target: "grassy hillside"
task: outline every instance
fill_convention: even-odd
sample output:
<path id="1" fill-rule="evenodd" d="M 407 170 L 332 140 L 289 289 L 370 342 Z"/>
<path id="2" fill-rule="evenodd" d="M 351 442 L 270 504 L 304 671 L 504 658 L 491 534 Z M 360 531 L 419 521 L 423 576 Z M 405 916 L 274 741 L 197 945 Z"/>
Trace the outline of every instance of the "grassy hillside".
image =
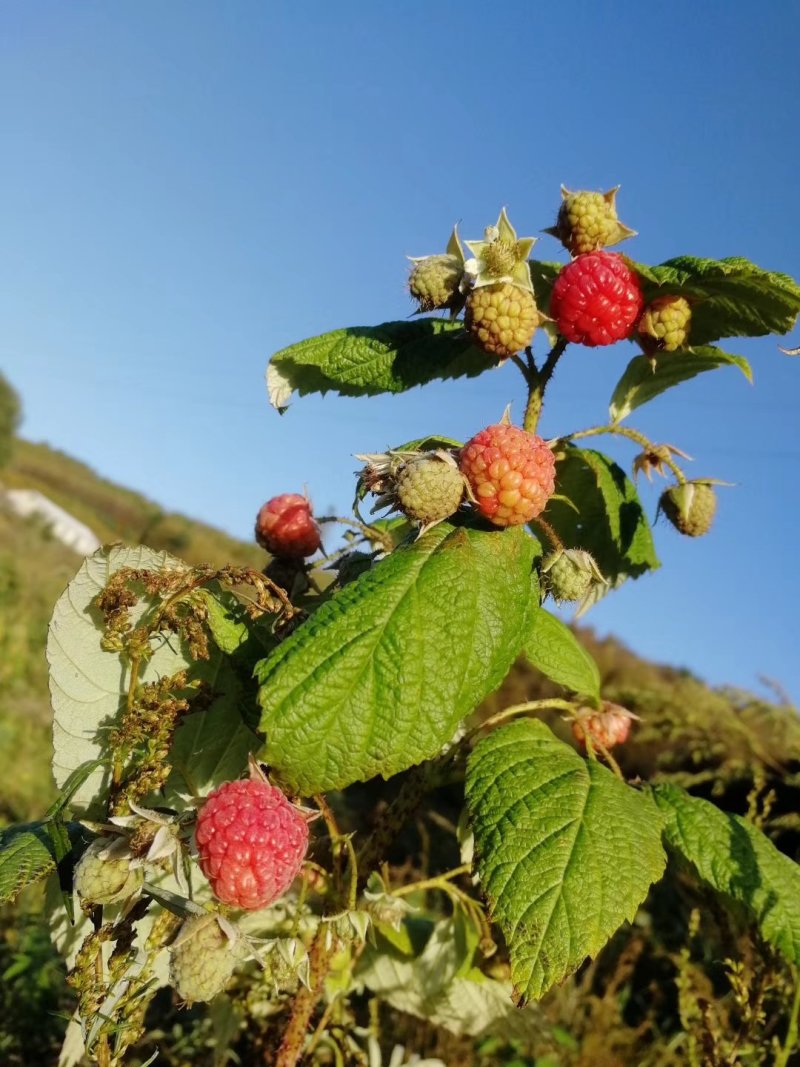
<path id="1" fill-rule="evenodd" d="M 230 537 L 219 530 L 176 513 L 165 511 L 158 505 L 139 494 L 99 477 L 88 466 L 46 445 L 17 440 L 9 465 L 0 474 L 0 481 L 8 487 L 37 489 L 89 526 L 103 543 L 118 540 L 133 544 L 143 543 L 153 548 L 172 552 L 191 563 L 233 564 L 264 567 L 264 553 L 254 544 L 247 544 Z"/>

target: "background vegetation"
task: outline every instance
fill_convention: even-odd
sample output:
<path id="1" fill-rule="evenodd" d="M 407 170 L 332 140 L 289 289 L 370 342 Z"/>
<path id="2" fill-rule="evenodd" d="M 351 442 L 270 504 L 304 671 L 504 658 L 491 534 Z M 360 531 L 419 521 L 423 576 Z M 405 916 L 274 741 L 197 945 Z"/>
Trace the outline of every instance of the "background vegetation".
<path id="1" fill-rule="evenodd" d="M 387 1051 L 395 1044 L 464 1067 L 616 1067 L 620 1065 L 712 1067 L 797 1064 L 798 977 L 762 944 L 744 921 L 722 909 L 681 872 L 655 889 L 633 925 L 620 931 L 600 957 L 543 1000 L 539 1031 L 520 1040 L 458 1038 L 387 1005 L 380 1016 Z M 673 781 L 729 810 L 749 816 L 796 860 L 800 849 L 800 719 L 779 690 L 771 703 L 738 691 L 712 690 L 685 671 L 644 662 L 612 639 L 600 640 L 584 628 L 580 636 L 601 666 L 604 696 L 634 710 L 642 720 L 620 757 L 626 775 Z M 50 777 L 50 715 L 44 646 L 52 606 L 79 564 L 79 557 L 53 539 L 40 521 L 20 519 L 0 504 L 0 819 L 0 826 L 40 815 L 54 793 Z M 0 476 L 6 486 L 37 488 L 89 525 L 102 539 L 141 542 L 174 552 L 191 562 L 265 564 L 264 554 L 211 528 L 163 510 L 141 496 L 96 477 L 87 467 L 45 446 L 17 441 Z M 0 913 L 0 1064 L 55 1064 L 72 1001 L 60 960 L 50 948 L 48 932 L 38 915 L 39 893 L 35 889 Z M 272 1022 L 242 1003 L 246 993 L 233 987 L 223 1025 L 235 1027 L 232 1059 L 215 1054 L 215 1021 L 176 1007 L 165 990 L 156 998 L 148 1032 L 131 1063 L 143 1063 L 159 1047 L 158 1063 L 173 1065 L 263 1062 Z M 424 876 L 428 855 L 455 848 L 452 817 L 460 806 L 459 783 L 436 791 L 429 805 L 395 845 L 390 863 Z M 522 662 L 482 711 L 555 692 L 551 684 Z M 4 429 L 15 424 L 18 406 L 0 391 L 0 456 Z M 391 787 L 375 782 L 362 786 L 364 804 L 379 809 Z M 423 915 L 429 902 L 423 896 L 415 902 Z M 505 966 L 502 950 L 496 965 L 500 976 Z"/>

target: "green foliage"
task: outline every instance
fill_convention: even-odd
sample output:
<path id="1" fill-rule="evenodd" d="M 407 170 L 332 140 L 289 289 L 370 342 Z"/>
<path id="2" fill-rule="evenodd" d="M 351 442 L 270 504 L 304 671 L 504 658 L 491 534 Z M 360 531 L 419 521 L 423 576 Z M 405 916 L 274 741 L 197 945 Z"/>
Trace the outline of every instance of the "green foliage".
<path id="1" fill-rule="evenodd" d="M 433 380 L 478 375 L 490 365 L 486 356 L 473 346 L 465 334 L 462 323 L 439 319 L 424 318 L 411 321 L 388 322 L 376 327 L 355 327 L 337 330 L 297 343 L 273 355 L 267 370 L 267 384 L 271 404 L 281 411 L 286 408 L 293 392 L 301 394 L 334 391 L 343 396 L 375 395 L 386 392 L 398 393 Z"/>
<path id="2" fill-rule="evenodd" d="M 52 841 L 44 821 L 25 825 L 16 825 L 5 831 L 0 831 L 0 905 L 15 900 L 20 891 L 30 884 L 43 878 L 55 868 L 57 862 Z"/>
<path id="3" fill-rule="evenodd" d="M 556 495 L 552 497 L 543 515 L 566 547 L 584 549 L 593 556 L 601 572 L 611 585 L 604 587 L 598 583 L 593 589 L 597 600 L 610 588 L 618 587 L 626 578 L 636 577 L 659 566 L 648 521 L 634 485 L 614 461 L 600 452 L 567 445 L 560 448 L 557 456 Z"/>
<path id="4" fill-rule="evenodd" d="M 575 751 L 558 740 L 542 722 L 519 720 L 492 733 L 477 746 L 469 760 L 466 783 L 466 800 L 474 833 L 482 888 L 509 947 L 512 979 L 519 999 L 537 998 L 600 950 L 623 921 L 633 919 L 651 884 L 659 878 L 665 866 L 657 811 L 649 797 L 630 788 L 597 762 L 583 760 Z"/>
<path id="5" fill-rule="evenodd" d="M 653 365 L 653 360 L 643 355 L 632 358 L 616 387 L 610 402 L 609 412 L 612 423 L 619 423 L 634 410 L 671 388 L 704 372 L 728 365 L 738 366 L 750 383 L 753 375 L 745 357 L 730 355 L 713 346 L 700 346 L 682 351 L 660 354 Z"/>
<path id="6" fill-rule="evenodd" d="M 763 270 L 740 256 L 717 261 L 682 255 L 653 267 L 632 263 L 642 281 L 645 299 L 649 301 L 660 295 L 679 295 L 689 299 L 692 311 L 690 338 L 693 345 L 708 345 L 721 338 L 737 336 L 759 336 L 771 333 L 784 334 L 792 330 L 800 310 L 800 287 L 789 275 Z"/>
<path id="7" fill-rule="evenodd" d="M 443 523 L 415 542 L 404 545 L 338 593 L 258 667 L 263 730 L 269 737 L 262 756 L 292 789 L 304 796 L 381 774 L 387 777 L 437 753 L 451 738 L 458 724 L 505 676 L 521 646 L 535 542 L 519 528 L 494 533 Z"/>
<path id="8" fill-rule="evenodd" d="M 744 907 L 767 941 L 774 945 L 791 963 L 800 964 L 800 867 L 778 851 L 761 831 L 741 817 L 727 814 L 701 798 L 692 797 L 675 785 L 655 785 L 653 792 L 656 802 L 666 817 L 664 836 L 669 848 L 689 862 L 705 883 Z"/>
<path id="9" fill-rule="evenodd" d="M 600 698 L 600 676 L 596 663 L 567 625 L 546 610 L 540 610 L 532 613 L 523 649 L 524 654 L 529 662 L 554 682 L 579 695 L 584 696 L 596 704 Z"/>
<path id="10" fill-rule="evenodd" d="M 21 407 L 19 397 L 7 379 L 0 372 L 0 468 L 4 467 L 10 459 L 14 444 L 14 438 L 21 416 Z"/>

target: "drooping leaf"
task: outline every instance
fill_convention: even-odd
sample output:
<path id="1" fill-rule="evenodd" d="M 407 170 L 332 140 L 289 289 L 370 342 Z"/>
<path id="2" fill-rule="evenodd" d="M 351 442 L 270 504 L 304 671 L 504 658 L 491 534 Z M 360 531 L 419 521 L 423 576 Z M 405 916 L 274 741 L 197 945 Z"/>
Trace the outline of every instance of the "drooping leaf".
<path id="1" fill-rule="evenodd" d="M 62 787 L 76 769 L 93 760 L 102 761 L 73 794 L 71 808 L 89 818 L 104 818 L 109 781 L 109 731 L 117 724 L 126 698 L 130 677 L 129 663 L 121 654 L 104 650 L 101 643 L 105 623 L 93 602 L 113 573 L 122 568 L 146 569 L 154 571 L 187 569 L 185 564 L 168 554 L 141 547 L 105 546 L 86 560 L 55 606 L 48 633 L 47 656 L 50 669 L 50 688 L 54 714 L 54 746 L 53 771 L 57 785 Z M 214 647 L 208 661 L 194 661 L 180 640 L 173 634 L 152 640 L 153 653 L 139 674 L 143 684 L 187 669 L 191 679 L 201 680 L 216 694 L 225 657 Z M 143 595 L 130 612 L 134 626 L 156 602 Z"/>
<path id="2" fill-rule="evenodd" d="M 43 878 L 55 869 L 58 859 L 52 838 L 44 821 L 12 826 L 0 831 L 0 904 L 11 902 L 25 888 Z M 80 828 L 76 823 L 65 828 L 67 833 L 77 834 Z"/>
<path id="3" fill-rule="evenodd" d="M 259 666 L 261 729 L 268 736 L 263 756 L 292 789 L 304 796 L 383 774 L 386 778 L 437 753 L 453 734 L 460 720 L 503 680 L 522 644 L 535 542 L 521 529 L 489 531 L 442 523 L 413 543 L 403 545 L 336 594 Z"/>
<path id="4" fill-rule="evenodd" d="M 763 270 L 742 257 L 728 258 L 720 261 L 682 256 L 653 267 L 632 263 L 642 281 L 645 298 L 648 302 L 659 295 L 681 295 L 689 299 L 692 309 L 692 318 L 689 338 L 692 346 L 709 344 L 721 338 L 737 336 L 762 336 L 770 333 L 782 335 L 792 330 L 800 310 L 800 287 L 789 275 Z"/>
<path id="5" fill-rule="evenodd" d="M 526 658 L 539 670 L 554 682 L 596 703 L 600 700 L 600 677 L 597 665 L 569 627 L 550 612 L 542 609 L 532 613 L 527 636 L 523 648 Z"/>
<path id="6" fill-rule="evenodd" d="M 800 965 L 800 866 L 778 850 L 760 830 L 741 817 L 725 813 L 709 802 L 692 796 L 673 784 L 659 784 L 652 789 L 656 802 L 666 817 L 664 837 L 669 849 L 688 861 L 701 879 L 712 888 L 741 905 L 758 927 L 764 939 L 772 944 L 792 963 Z"/>
<path id="7" fill-rule="evenodd" d="M 494 731 L 474 749 L 467 767 L 466 800 L 474 835 L 480 881 L 494 920 L 499 924 L 509 948 L 512 981 L 520 1001 L 538 997 L 577 968 L 587 956 L 595 956 L 625 919 L 631 921 L 651 886 L 662 874 L 665 858 L 661 843 L 658 810 L 648 795 L 634 790 L 597 762 L 584 760 L 569 746 L 559 741 L 542 722 L 522 719 Z"/>
<path id="8" fill-rule="evenodd" d="M 669 389 L 706 371 L 729 365 L 738 366 L 749 382 L 752 382 L 752 372 L 748 361 L 743 357 L 726 353 L 714 346 L 699 346 L 689 350 L 659 354 L 654 367 L 650 359 L 642 354 L 631 360 L 613 392 L 609 410 L 611 421 L 617 424 L 634 410 Z"/>
<path id="9" fill-rule="evenodd" d="M 596 583 L 597 599 L 610 589 L 618 586 L 627 578 L 635 578 L 660 565 L 655 552 L 650 526 L 634 485 L 619 466 L 610 458 L 597 451 L 565 446 L 557 453 L 556 495 L 550 501 L 543 515 L 566 547 L 584 549 L 592 555 L 608 585 Z M 546 533 L 536 530 L 546 540 Z"/>
<path id="10" fill-rule="evenodd" d="M 332 331 L 297 343 L 273 355 L 267 369 L 267 385 L 270 403 L 280 411 L 286 408 L 294 391 L 301 395 L 333 391 L 344 396 L 362 396 L 401 392 L 434 380 L 477 375 L 495 365 L 486 355 L 472 345 L 460 322 L 436 318 L 423 318 L 414 320 L 390 322 L 373 327 L 353 327 Z"/>
<path id="11" fill-rule="evenodd" d="M 356 979 L 397 1010 L 422 1018 L 455 1034 L 478 1038 L 493 1034 L 524 1040 L 541 1034 L 544 1024 L 539 1009 L 533 1004 L 521 1011 L 512 1004 L 512 984 L 492 980 L 464 967 L 464 955 L 459 950 L 460 940 L 454 918 L 438 922 L 420 954 L 415 957 L 396 950 L 381 937 L 376 946 L 367 948 L 359 964 Z"/>

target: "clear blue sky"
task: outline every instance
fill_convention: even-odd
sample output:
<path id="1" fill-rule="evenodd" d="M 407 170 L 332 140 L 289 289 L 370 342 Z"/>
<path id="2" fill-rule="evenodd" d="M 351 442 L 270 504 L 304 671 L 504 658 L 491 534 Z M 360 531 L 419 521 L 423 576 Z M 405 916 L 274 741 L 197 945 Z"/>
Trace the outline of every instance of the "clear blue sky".
<path id="1" fill-rule="evenodd" d="M 267 406 L 262 374 L 269 354 L 294 340 L 340 326 L 373 323 L 409 315 L 405 256 L 441 251 L 456 219 L 466 237 L 479 236 L 504 204 L 521 233 L 535 233 L 553 222 L 560 185 L 604 189 L 621 182 L 620 217 L 641 233 L 625 250 L 646 263 L 685 253 L 714 257 L 743 254 L 765 267 L 800 275 L 797 213 L 800 7 L 794 3 L 502 3 L 288 3 L 137 0 L 126 4 L 27 1 L 0 10 L 0 366 L 24 396 L 24 435 L 56 445 L 164 504 L 249 538 L 256 507 L 270 495 L 307 486 L 319 509 L 346 508 L 352 496 L 353 456 L 435 431 L 463 440 L 521 398 L 519 375 L 511 364 L 480 379 L 371 400 L 303 399 L 281 418 Z M 697 458 L 691 472 L 738 483 L 720 493 L 719 519 L 711 536 L 691 542 L 660 522 L 655 533 L 664 568 L 608 597 L 586 620 L 656 660 L 687 666 L 714 682 L 756 686 L 759 672 L 776 677 L 800 699 L 796 614 L 800 593 L 797 553 L 800 367 L 767 339 L 727 344 L 754 363 L 755 388 L 734 369 L 716 371 L 651 404 L 629 420 L 656 440 L 673 441 Z M 602 421 L 610 391 L 634 349 L 623 344 L 603 351 L 571 347 L 553 384 L 541 430 L 548 436 Z M 555 258 L 557 242 L 543 235 L 533 254 Z M 644 488 L 645 504 L 654 514 L 658 491 Z M 634 453 L 614 446 L 627 467 Z"/>

